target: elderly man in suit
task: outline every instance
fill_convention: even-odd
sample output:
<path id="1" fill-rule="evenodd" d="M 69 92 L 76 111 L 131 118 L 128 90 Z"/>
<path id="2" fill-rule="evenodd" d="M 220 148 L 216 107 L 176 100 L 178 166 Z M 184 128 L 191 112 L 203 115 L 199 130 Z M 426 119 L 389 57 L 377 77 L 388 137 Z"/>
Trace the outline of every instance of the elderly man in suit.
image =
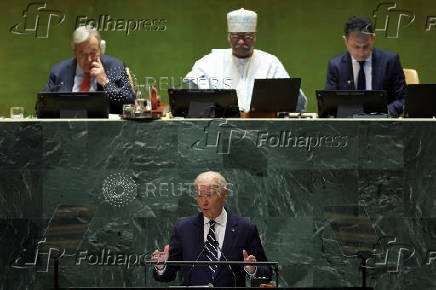
<path id="1" fill-rule="evenodd" d="M 96 29 L 89 26 L 79 26 L 73 33 L 73 37 L 72 45 L 74 57 L 70 59 L 62 61 L 54 65 L 51 69 L 48 82 L 43 91 L 62 92 L 77 92 L 100 91 L 106 91 L 110 102 L 110 113 L 121 113 L 123 104 L 134 102 L 135 96 L 125 70 L 125 66 L 123 62 L 110 56 L 103 54 L 102 47 L 103 42 L 99 33 Z"/>
<path id="2" fill-rule="evenodd" d="M 345 25 L 345 34 L 343 38 L 348 52 L 335 57 L 329 61 L 327 73 L 327 78 L 325 86 L 326 90 L 387 90 L 388 113 L 395 117 L 400 115 L 403 111 L 406 84 L 403 70 L 400 62 L 399 55 L 388 51 L 374 48 L 374 40 L 375 36 L 373 27 L 371 22 L 368 18 L 359 16 L 354 16 L 347 21 Z"/>
<path id="3" fill-rule="evenodd" d="M 223 206 L 227 198 L 226 181 L 219 173 L 210 171 L 201 174 L 195 179 L 196 199 L 201 212 L 193 216 L 182 219 L 176 223 L 175 227 L 170 240 L 170 244 L 166 246 L 163 252 L 155 250 L 152 260 L 197 261 L 216 261 L 220 260 L 229 261 L 267 261 L 256 226 L 247 220 L 228 211 Z M 154 270 L 154 276 L 157 281 L 168 282 L 174 280 L 179 268 L 182 272 L 183 285 L 193 285 L 197 286 L 212 285 L 220 287 L 244 287 L 247 274 L 252 279 L 256 277 L 265 277 L 271 280 L 272 273 L 271 268 L 266 266 L 212 266 L 186 266 L 182 267 L 170 265 L 158 265 Z"/>

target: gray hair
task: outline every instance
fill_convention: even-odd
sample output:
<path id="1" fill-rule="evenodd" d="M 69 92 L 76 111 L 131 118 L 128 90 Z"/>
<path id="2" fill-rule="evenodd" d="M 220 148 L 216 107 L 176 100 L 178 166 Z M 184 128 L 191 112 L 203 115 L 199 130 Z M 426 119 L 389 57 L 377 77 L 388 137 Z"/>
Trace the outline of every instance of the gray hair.
<path id="1" fill-rule="evenodd" d="M 73 32 L 72 39 L 72 49 L 74 50 L 76 44 L 81 43 L 88 40 L 91 35 L 95 36 L 99 42 L 99 46 L 102 42 L 102 40 L 99 31 L 93 27 L 89 25 L 85 25 L 87 26 L 80 26 Z M 104 53 L 103 50 L 102 53 Z"/>
<path id="2" fill-rule="evenodd" d="M 226 189 L 227 187 L 227 182 L 223 176 L 220 173 L 212 171 L 206 171 L 208 172 L 204 172 L 198 175 L 194 182 L 196 188 L 196 190 L 201 183 L 200 182 L 200 181 L 205 179 L 209 179 L 214 180 L 216 185 L 220 188 L 220 191 L 222 191 Z"/>

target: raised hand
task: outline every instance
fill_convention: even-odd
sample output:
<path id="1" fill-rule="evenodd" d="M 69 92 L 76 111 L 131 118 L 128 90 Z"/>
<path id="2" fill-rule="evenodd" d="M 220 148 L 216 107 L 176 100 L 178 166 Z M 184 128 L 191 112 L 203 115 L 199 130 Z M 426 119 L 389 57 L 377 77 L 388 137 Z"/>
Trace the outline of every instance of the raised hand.
<path id="1" fill-rule="evenodd" d="M 99 84 L 103 86 L 107 84 L 109 81 L 109 80 L 105 72 L 103 65 L 100 60 L 100 58 L 96 59 L 98 60 L 92 62 L 91 65 L 90 72 L 91 76 L 94 76 Z"/>
<path id="2" fill-rule="evenodd" d="M 253 255 L 248 255 L 248 254 L 244 248 L 243 253 L 245 263 L 246 262 L 256 262 L 256 257 Z M 256 266 L 252 265 L 247 265 L 246 267 L 245 265 L 245 270 L 250 274 L 254 274 L 256 271 Z"/>
<path id="3" fill-rule="evenodd" d="M 158 250 L 158 249 L 155 250 L 152 255 L 152 260 L 155 261 L 167 261 L 169 256 L 169 245 L 166 245 L 163 252 Z M 165 266 L 166 265 L 156 265 L 156 268 L 159 270 L 163 270 Z"/>

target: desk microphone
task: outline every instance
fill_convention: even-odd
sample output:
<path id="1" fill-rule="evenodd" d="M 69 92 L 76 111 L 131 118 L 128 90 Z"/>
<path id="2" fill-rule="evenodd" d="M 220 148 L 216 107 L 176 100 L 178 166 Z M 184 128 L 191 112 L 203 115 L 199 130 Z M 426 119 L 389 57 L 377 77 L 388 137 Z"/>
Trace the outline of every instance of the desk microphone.
<path id="1" fill-rule="evenodd" d="M 58 89 L 64 85 L 64 82 L 60 82 L 59 84 L 54 85 L 50 87 L 50 91 L 52 92 Z"/>

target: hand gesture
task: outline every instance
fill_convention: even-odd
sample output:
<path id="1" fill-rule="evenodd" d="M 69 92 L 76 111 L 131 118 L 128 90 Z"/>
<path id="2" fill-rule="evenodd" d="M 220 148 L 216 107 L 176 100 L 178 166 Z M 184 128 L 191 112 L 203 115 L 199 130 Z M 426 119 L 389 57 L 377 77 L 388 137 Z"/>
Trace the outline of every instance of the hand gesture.
<path id="1" fill-rule="evenodd" d="M 247 262 L 256 262 L 256 257 L 253 255 L 247 255 L 249 254 L 245 251 L 247 250 L 243 250 L 244 261 Z M 245 271 L 246 271 L 250 274 L 254 274 L 256 271 L 256 266 L 252 265 L 248 265 L 246 266 L 245 267 Z"/>
<path id="2" fill-rule="evenodd" d="M 169 256 L 169 245 L 167 245 L 164 247 L 164 251 L 162 252 L 157 249 L 153 252 L 152 256 L 152 260 L 155 261 L 167 261 Z M 156 265 L 156 268 L 159 270 L 163 270 L 165 266 L 166 265 Z"/>
<path id="3" fill-rule="evenodd" d="M 102 86 L 106 85 L 109 81 L 109 79 L 108 79 L 103 66 L 99 57 L 97 60 L 92 62 L 91 65 L 90 71 L 90 75 L 95 77 L 99 85 L 100 84 Z"/>

